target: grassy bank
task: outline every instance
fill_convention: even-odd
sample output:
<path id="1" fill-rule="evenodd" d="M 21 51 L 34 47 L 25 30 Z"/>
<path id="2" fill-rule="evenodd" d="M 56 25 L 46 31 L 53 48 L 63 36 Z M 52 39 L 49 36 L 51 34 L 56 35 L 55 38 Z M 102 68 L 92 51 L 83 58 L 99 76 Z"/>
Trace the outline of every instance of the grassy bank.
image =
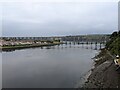
<path id="1" fill-rule="evenodd" d="M 19 49 L 32 48 L 37 47 L 50 46 L 59 45 L 63 43 L 50 43 L 48 44 L 39 44 L 27 45 L 18 45 L 10 46 L 6 46 L 0 47 L 0 48 L 2 51 L 11 50 Z"/>
<path id="2" fill-rule="evenodd" d="M 98 55 L 93 58 L 95 63 L 95 66 L 97 66 L 105 62 L 106 61 L 113 60 L 114 58 L 110 53 L 109 51 L 104 48 L 105 49 L 102 49 Z"/>

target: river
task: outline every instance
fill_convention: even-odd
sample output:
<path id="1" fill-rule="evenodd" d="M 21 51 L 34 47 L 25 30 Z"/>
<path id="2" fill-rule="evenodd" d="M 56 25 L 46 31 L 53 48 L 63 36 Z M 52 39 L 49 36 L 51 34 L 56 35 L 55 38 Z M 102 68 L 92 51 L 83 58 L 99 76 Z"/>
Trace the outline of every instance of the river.
<path id="1" fill-rule="evenodd" d="M 48 48 L 45 47 L 41 48 L 33 48 L 17 50 L 10 52 L 2 52 L 2 84 L 3 88 L 74 88 L 79 81 L 80 83 L 80 78 L 91 69 L 93 65 L 93 60 L 90 58 L 93 58 L 98 51 L 93 49 L 89 44 L 87 47 L 87 45 L 83 47 L 82 45 L 61 45 L 59 46 L 52 46 Z"/>

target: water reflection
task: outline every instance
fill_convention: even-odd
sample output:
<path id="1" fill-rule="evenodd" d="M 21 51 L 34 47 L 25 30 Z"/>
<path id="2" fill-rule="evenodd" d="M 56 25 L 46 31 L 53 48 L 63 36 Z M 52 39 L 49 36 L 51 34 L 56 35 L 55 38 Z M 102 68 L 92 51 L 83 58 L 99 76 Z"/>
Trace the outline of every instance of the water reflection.
<path id="1" fill-rule="evenodd" d="M 2 53 L 3 67 L 3 88 L 73 88 L 79 80 L 82 75 L 88 71 L 92 66 L 93 61 L 92 60 L 91 58 L 94 57 L 94 56 L 97 51 L 90 49 L 91 47 L 92 46 L 88 45 L 88 49 L 85 48 L 86 46 L 82 48 L 82 45 L 72 45 L 74 44 L 68 45 L 59 45 L 48 47 L 32 48 L 20 50 L 16 50 L 12 52 L 4 52 Z"/>
<path id="2" fill-rule="evenodd" d="M 63 44 L 52 46 L 44 46 L 40 47 L 28 48 L 24 48 L 27 49 L 33 49 L 37 48 L 42 49 L 59 49 L 72 48 L 80 48 L 89 49 L 98 50 L 104 48 L 104 45 L 98 44 L 80 44 L 76 43 L 78 44 L 74 43 L 73 44 L 69 43 L 71 44 Z M 22 50 L 20 49 L 9 49 L 7 50 L 3 50 L 3 52 L 12 52 L 16 50 Z M 1 52 L 2 52 L 2 51 L 1 50 Z"/>

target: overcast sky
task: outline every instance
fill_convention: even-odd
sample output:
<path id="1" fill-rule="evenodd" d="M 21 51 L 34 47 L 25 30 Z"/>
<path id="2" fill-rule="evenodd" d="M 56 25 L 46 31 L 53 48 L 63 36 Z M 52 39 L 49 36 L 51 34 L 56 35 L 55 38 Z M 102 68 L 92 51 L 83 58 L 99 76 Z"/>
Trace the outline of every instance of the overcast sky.
<path id="1" fill-rule="evenodd" d="M 118 29 L 118 3 L 116 2 L 61 2 L 57 3 L 53 2 L 29 2 L 31 3 L 23 2 L 11 2 L 9 3 L 3 3 L 2 12 L 2 31 L 3 29 L 2 35 L 5 36 L 55 36 L 60 35 L 58 36 L 65 35 L 70 35 L 89 34 L 103 34 L 112 33 L 113 31 Z"/>

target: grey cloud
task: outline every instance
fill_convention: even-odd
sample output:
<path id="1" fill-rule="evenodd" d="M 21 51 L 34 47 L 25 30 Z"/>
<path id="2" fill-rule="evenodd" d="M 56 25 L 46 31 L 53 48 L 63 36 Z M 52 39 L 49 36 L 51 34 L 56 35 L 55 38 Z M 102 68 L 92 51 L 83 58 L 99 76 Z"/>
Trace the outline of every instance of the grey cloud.
<path id="1" fill-rule="evenodd" d="M 12 4 L 9 4 L 5 5 L 3 11 L 4 9 L 3 26 L 3 36 L 45 36 L 64 35 L 68 35 L 83 34 L 102 33 L 112 33 L 112 31 L 117 29 L 117 24 L 118 26 L 117 19 L 118 19 L 117 14 L 118 14 L 117 9 L 117 3 L 96 3 L 92 2 L 94 3 L 58 3 L 60 4 L 52 3 L 35 3 L 26 5 L 23 3 L 21 4 L 17 3 L 16 5 Z"/>

